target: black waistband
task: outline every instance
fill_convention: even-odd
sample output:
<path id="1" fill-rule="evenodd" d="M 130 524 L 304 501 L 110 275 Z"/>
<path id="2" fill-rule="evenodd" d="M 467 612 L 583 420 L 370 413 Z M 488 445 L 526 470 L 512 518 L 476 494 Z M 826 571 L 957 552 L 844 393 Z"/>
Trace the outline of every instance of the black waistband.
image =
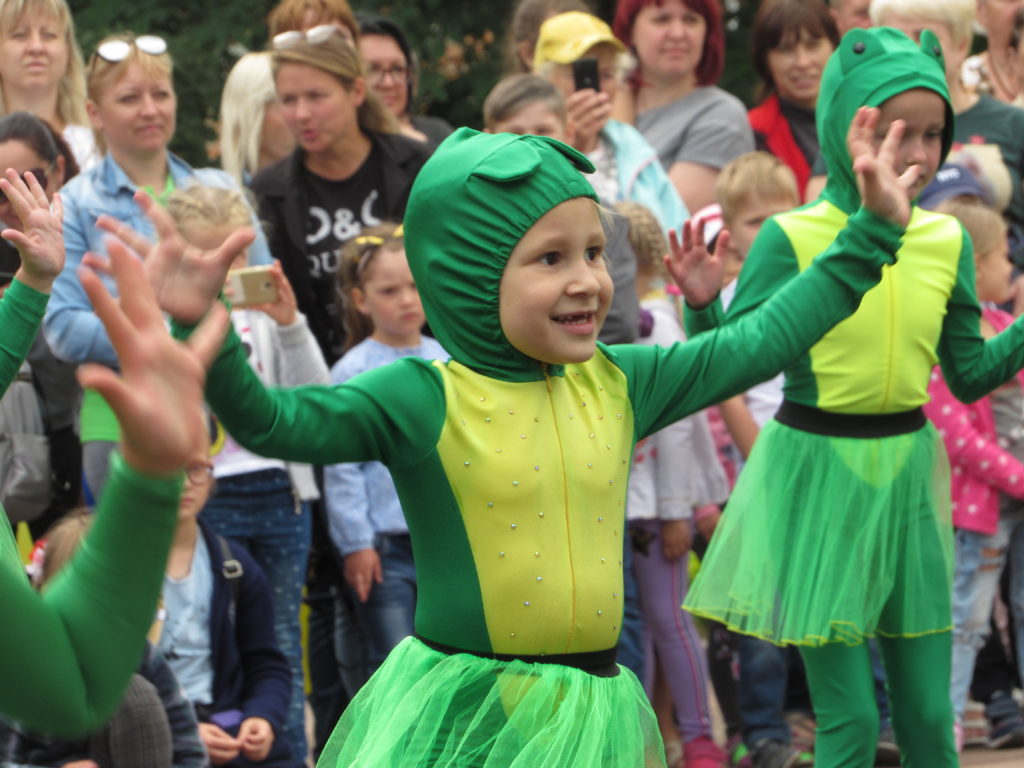
<path id="1" fill-rule="evenodd" d="M 785 400 L 775 415 L 778 422 L 795 429 L 820 435 L 859 438 L 863 439 L 893 436 L 916 431 L 926 425 L 926 418 L 921 408 L 900 412 L 885 414 L 849 414 L 830 412 Z"/>
<path id="2" fill-rule="evenodd" d="M 617 647 L 599 651 L 565 654 L 525 655 L 491 653 L 468 650 L 447 645 L 430 640 L 417 633 L 414 636 L 425 645 L 432 649 L 448 655 L 463 653 L 499 661 L 521 661 L 529 663 L 554 664 L 576 668 L 598 677 L 613 677 L 619 674 L 619 668 L 616 663 Z"/>

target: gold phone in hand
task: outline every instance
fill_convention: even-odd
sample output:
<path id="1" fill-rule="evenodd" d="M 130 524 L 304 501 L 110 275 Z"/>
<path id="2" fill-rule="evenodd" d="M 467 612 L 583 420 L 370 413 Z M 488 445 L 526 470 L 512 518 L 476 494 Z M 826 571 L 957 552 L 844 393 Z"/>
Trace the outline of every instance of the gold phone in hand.
<path id="1" fill-rule="evenodd" d="M 269 265 L 233 269 L 228 272 L 228 297 L 233 307 L 246 307 L 255 305 L 275 303 L 278 299 L 277 287 L 271 274 L 271 269 Z"/>

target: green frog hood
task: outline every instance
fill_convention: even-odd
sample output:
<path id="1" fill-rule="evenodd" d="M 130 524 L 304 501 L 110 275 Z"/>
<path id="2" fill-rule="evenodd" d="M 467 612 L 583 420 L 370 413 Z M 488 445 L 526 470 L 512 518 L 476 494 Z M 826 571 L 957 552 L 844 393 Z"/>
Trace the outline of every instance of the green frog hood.
<path id="1" fill-rule="evenodd" d="M 923 88 L 936 92 L 946 103 L 946 121 L 943 137 L 943 159 L 950 149 L 953 133 L 953 114 L 946 83 L 941 48 L 935 35 L 928 30 L 922 32 L 920 46 L 900 31 L 884 27 L 867 29 L 853 29 L 846 34 L 829 60 L 823 73 L 816 112 L 817 129 L 822 153 L 827 163 L 828 179 L 823 196 L 842 210 L 851 213 L 861 205 L 846 141 L 847 132 L 857 109 L 862 106 L 877 107 L 892 96 L 914 88 Z"/>
<path id="2" fill-rule="evenodd" d="M 500 280 L 513 247 L 539 218 L 561 202 L 578 197 L 596 198 L 592 188 L 580 172 L 593 172 L 593 164 L 578 151 L 550 138 L 505 134 L 485 134 L 463 127 L 444 141 L 420 171 L 411 190 L 404 223 L 407 256 L 432 332 L 455 360 L 483 374 L 506 381 L 531 381 L 543 378 L 544 366 L 509 344 L 501 328 L 498 309 Z"/>

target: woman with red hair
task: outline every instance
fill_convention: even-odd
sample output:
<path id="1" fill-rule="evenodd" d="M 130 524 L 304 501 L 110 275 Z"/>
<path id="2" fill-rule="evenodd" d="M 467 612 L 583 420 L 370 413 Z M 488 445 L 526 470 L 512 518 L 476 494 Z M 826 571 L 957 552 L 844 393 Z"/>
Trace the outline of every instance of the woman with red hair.
<path id="1" fill-rule="evenodd" d="M 628 89 L 621 89 L 614 117 L 634 123 L 658 152 L 661 161 L 689 210 L 694 211 L 714 202 L 714 185 L 721 167 L 736 157 L 755 148 L 744 105 L 736 98 L 716 86 L 724 65 L 724 37 L 719 0 L 618 0 L 614 21 L 614 32 L 631 50 L 638 61 Z"/>

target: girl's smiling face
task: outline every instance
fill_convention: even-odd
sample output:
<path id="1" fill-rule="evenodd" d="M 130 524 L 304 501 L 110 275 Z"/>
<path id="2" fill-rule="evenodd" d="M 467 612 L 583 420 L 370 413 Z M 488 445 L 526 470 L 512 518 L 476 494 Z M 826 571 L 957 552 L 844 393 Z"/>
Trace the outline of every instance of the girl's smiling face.
<path id="1" fill-rule="evenodd" d="M 603 325 L 612 298 L 613 288 L 603 255 L 605 236 L 594 201 L 588 198 L 574 198 L 557 205 L 536 221 L 514 248 L 504 269 L 499 292 L 499 314 L 502 330 L 510 343 L 522 353 L 543 363 L 560 364 L 584 362 L 593 356 L 598 333 Z"/>

